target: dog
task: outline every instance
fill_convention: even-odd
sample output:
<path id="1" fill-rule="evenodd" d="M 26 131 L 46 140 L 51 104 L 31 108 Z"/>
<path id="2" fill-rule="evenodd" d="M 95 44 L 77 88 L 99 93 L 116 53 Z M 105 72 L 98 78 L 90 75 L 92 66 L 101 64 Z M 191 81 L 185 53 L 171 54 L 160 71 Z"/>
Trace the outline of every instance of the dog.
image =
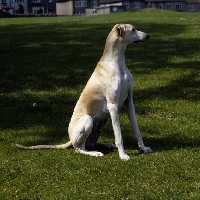
<path id="1" fill-rule="evenodd" d="M 119 157 L 123 160 L 128 160 L 129 156 L 125 153 L 123 143 L 119 118 L 119 111 L 122 106 L 125 106 L 133 130 L 139 146 L 140 150 L 146 153 L 153 151 L 150 148 L 145 146 L 138 126 L 132 97 L 133 91 L 133 78 L 125 63 L 125 58 L 124 53 L 127 46 L 128 45 L 133 43 L 144 42 L 151 37 L 148 34 L 137 30 L 131 24 L 116 24 L 107 37 L 104 51 L 102 56 L 81 94 L 79 99 L 76 104 L 68 129 L 70 141 L 65 144 L 57 145 L 46 145 L 24 146 L 16 144 L 17 147 L 25 149 L 57 148 L 67 148 L 73 145 L 77 152 L 92 156 L 103 156 L 103 153 L 94 150 L 101 145 L 108 148 L 118 148 Z M 115 144 L 97 143 L 99 137 L 105 128 L 109 118 L 111 118 L 115 139 Z"/>

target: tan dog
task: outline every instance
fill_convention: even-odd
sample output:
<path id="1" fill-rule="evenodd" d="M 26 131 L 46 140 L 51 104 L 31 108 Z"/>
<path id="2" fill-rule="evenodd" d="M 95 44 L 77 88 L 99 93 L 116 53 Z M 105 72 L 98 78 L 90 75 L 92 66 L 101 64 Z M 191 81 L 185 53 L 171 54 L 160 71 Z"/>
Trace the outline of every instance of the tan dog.
<path id="1" fill-rule="evenodd" d="M 124 105 L 125 107 L 138 143 L 140 149 L 146 153 L 151 151 L 150 147 L 145 147 L 139 129 L 136 119 L 135 110 L 132 98 L 133 84 L 133 79 L 131 74 L 125 64 L 125 60 L 124 53 L 127 45 L 132 43 L 143 42 L 147 40 L 150 36 L 146 33 L 136 30 L 132 25 L 126 24 L 116 24 L 107 38 L 104 52 L 94 71 L 86 85 L 75 107 L 68 129 L 70 141 L 68 143 L 60 145 L 40 145 L 27 147 L 16 144 L 16 146 L 20 148 L 29 149 L 54 148 L 66 148 L 73 145 L 77 152 L 93 156 L 103 156 L 102 152 L 92 151 L 99 145 L 97 141 L 101 133 L 104 129 L 108 121 L 109 116 L 111 119 L 115 137 L 115 144 L 102 144 L 106 147 L 117 147 L 121 159 L 128 160 L 129 156 L 125 153 L 123 143 L 119 119 L 119 109 Z"/>

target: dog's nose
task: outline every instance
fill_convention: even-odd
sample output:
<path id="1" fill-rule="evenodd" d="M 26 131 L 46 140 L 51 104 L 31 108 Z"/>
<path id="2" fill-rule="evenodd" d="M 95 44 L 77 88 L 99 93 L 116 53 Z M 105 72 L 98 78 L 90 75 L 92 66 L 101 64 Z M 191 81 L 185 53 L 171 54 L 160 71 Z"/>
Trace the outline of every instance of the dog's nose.
<path id="1" fill-rule="evenodd" d="M 150 37 L 150 35 L 148 33 L 146 37 L 147 37 L 148 40 Z"/>

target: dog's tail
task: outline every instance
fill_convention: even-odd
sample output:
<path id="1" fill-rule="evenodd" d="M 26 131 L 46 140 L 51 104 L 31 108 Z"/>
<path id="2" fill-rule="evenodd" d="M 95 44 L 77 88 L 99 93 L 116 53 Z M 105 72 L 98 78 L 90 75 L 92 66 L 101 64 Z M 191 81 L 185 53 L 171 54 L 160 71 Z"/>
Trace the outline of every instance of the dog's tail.
<path id="1" fill-rule="evenodd" d="M 64 149 L 69 147 L 73 145 L 72 144 L 71 141 L 68 142 L 64 144 L 58 145 L 43 145 L 29 146 L 23 146 L 19 144 L 16 144 L 16 148 L 17 147 L 21 149 L 26 149 L 30 150 L 39 149 Z"/>

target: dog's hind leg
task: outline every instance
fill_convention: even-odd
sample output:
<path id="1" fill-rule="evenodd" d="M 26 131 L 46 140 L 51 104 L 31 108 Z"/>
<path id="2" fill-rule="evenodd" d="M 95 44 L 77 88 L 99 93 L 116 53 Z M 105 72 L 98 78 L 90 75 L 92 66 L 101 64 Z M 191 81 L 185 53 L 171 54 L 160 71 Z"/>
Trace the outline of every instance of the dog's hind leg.
<path id="1" fill-rule="evenodd" d="M 94 120 L 93 123 L 93 127 L 91 132 L 86 141 L 85 149 L 86 148 L 88 150 L 98 150 L 107 149 L 116 148 L 116 146 L 112 143 L 99 143 L 97 142 L 102 132 L 104 131 L 109 120 L 107 119 L 105 119 L 101 121 Z"/>
<path id="2" fill-rule="evenodd" d="M 81 148 L 76 149 L 76 152 L 87 155 L 98 157 L 104 156 L 104 154 L 100 152 L 96 151 L 89 151 L 85 149 L 85 145 L 84 143 L 81 147 Z"/>
<path id="3" fill-rule="evenodd" d="M 89 115 L 85 115 L 81 117 L 80 118 L 76 124 L 73 128 L 72 132 L 70 134 L 70 140 L 72 143 L 74 147 L 78 153 L 84 154 L 92 156 L 102 156 L 104 155 L 100 152 L 94 151 L 90 151 L 86 150 L 85 145 L 86 140 L 90 133 L 91 133 L 93 125 L 93 120 Z"/>

